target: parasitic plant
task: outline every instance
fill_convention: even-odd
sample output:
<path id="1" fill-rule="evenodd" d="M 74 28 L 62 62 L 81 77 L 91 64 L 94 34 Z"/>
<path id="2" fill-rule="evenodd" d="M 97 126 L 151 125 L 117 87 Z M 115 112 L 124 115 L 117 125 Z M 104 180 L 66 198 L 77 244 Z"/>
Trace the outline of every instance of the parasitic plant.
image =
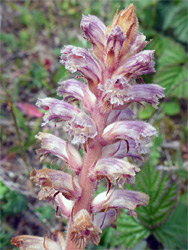
<path id="1" fill-rule="evenodd" d="M 62 48 L 60 61 L 70 73 L 79 72 L 84 80 L 70 79 L 60 82 L 57 93 L 63 100 L 52 98 L 38 99 L 37 106 L 45 110 L 43 126 L 54 119 L 63 124 L 63 128 L 69 136 L 71 143 L 51 134 L 41 132 L 36 136 L 41 142 L 41 147 L 37 152 L 42 156 L 52 154 L 66 162 L 69 168 L 69 174 L 59 170 L 47 169 L 33 170 L 30 177 L 41 189 L 38 196 L 40 200 L 47 199 L 54 201 L 63 216 L 69 220 L 66 238 L 59 232 L 51 239 L 25 235 L 13 238 L 11 242 L 21 249 L 43 249 L 54 250 L 64 249 L 69 250 L 84 249 L 89 241 L 98 246 L 102 229 L 108 226 L 114 226 L 117 218 L 124 208 L 130 216 L 136 216 L 135 208 L 141 205 L 146 206 L 149 201 L 149 197 L 143 193 L 124 189 L 124 183 L 134 183 L 135 176 L 140 169 L 128 161 L 129 156 L 133 159 L 142 159 L 142 154 L 147 153 L 147 148 L 152 136 L 157 135 L 156 129 L 148 123 L 136 120 L 130 106 L 134 101 L 140 104 L 143 102 L 150 103 L 157 109 L 158 99 L 164 96 L 162 87 L 154 84 L 144 84 L 140 76 L 154 72 L 153 50 L 143 50 L 147 44 L 145 36 L 138 31 L 138 24 L 133 3 L 115 15 L 111 24 L 107 27 L 95 16 L 82 16 L 81 27 L 84 36 L 92 45 L 90 50 L 69 45 Z M 107 185 L 106 191 L 99 194 L 93 199 L 93 195 L 99 182 L 105 178 Z M 79 150 L 82 146 L 84 154 L 82 159 Z M 80 106 L 76 105 L 80 100 Z"/>

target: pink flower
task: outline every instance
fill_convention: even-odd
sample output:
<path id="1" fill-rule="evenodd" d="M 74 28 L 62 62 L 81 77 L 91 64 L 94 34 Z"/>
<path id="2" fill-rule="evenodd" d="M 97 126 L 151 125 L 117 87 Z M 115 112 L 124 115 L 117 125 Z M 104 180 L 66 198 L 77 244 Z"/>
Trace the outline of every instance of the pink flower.
<path id="1" fill-rule="evenodd" d="M 45 156 L 49 154 L 52 154 L 68 163 L 69 167 L 74 170 L 78 172 L 81 168 L 82 164 L 82 159 L 79 153 L 72 145 L 56 136 L 52 135 L 53 134 L 39 132 L 39 134 L 35 137 L 40 140 L 41 140 L 41 148 L 37 150 L 37 153 L 41 155 L 41 156 Z"/>
<path id="2" fill-rule="evenodd" d="M 69 79 L 58 83 L 60 85 L 57 89 L 57 94 L 60 96 L 64 96 L 65 98 L 63 99 L 69 101 L 70 98 L 71 100 L 72 101 L 77 100 L 82 101 L 84 107 L 88 112 L 92 112 L 94 107 L 96 103 L 96 96 L 91 92 L 86 84 L 77 80 L 73 79 Z"/>
<path id="3" fill-rule="evenodd" d="M 91 44 L 91 49 L 84 49 L 69 45 L 62 48 L 60 62 L 72 73 L 80 72 L 83 81 L 71 79 L 60 82 L 56 93 L 64 100 L 52 98 L 38 99 L 37 106 L 45 110 L 43 126 L 52 120 L 63 123 L 63 128 L 72 144 L 78 144 L 74 148 L 69 142 L 48 133 L 39 133 L 37 137 L 41 142 L 41 148 L 36 151 L 43 157 L 52 154 L 66 162 L 68 166 L 68 174 L 61 170 L 48 169 L 32 170 L 31 177 L 40 188 L 39 199 L 47 199 L 55 203 L 61 215 L 69 220 L 66 244 L 62 247 L 67 250 L 78 249 L 83 250 L 89 241 L 98 246 L 102 229 L 108 226 L 115 227 L 115 223 L 122 209 L 127 209 L 130 216 L 136 216 L 135 208 L 141 205 L 146 206 L 150 200 L 146 194 L 136 191 L 123 190 L 125 183 L 133 184 L 136 176 L 140 170 L 135 164 L 128 161 L 129 157 L 133 160 L 142 160 L 142 154 L 147 153 L 152 137 L 157 135 L 156 129 L 148 123 L 136 120 L 135 115 L 131 109 L 131 105 L 134 101 L 140 104 L 143 102 L 148 103 L 157 108 L 160 98 L 164 97 L 164 89 L 156 84 L 138 84 L 137 80 L 143 75 L 155 72 L 153 59 L 154 55 L 154 50 L 143 50 L 146 44 L 146 37 L 138 29 L 138 22 L 133 4 L 130 4 L 126 9 L 116 13 L 111 24 L 107 27 L 96 17 L 91 15 L 82 17 L 81 26 L 84 36 Z M 11 243 L 24 248 L 48 249 L 43 243 L 43 238 L 32 238 L 22 236 L 14 239 Z M 101 179 L 106 179 L 107 185 L 107 191 L 99 194 L 93 199 L 93 194 L 98 184 Z M 48 240 L 50 249 L 58 249 L 60 243 Z"/>
<path id="4" fill-rule="evenodd" d="M 36 170 L 36 169 L 31 172 L 31 178 L 37 186 L 40 186 L 42 191 L 39 195 L 39 199 L 44 199 L 50 197 L 56 193 L 56 192 L 61 193 L 68 199 L 74 200 L 79 198 L 81 195 L 81 189 L 79 185 L 78 180 L 70 175 L 61 171 L 50 169 L 46 169 Z"/>
<path id="5" fill-rule="evenodd" d="M 93 200 L 91 205 L 92 207 L 92 212 L 99 212 L 104 211 L 109 208 L 124 208 L 129 210 L 132 211 L 138 206 L 142 205 L 145 206 L 147 205 L 149 201 L 149 197 L 145 194 L 140 192 L 124 190 L 116 189 L 118 190 L 111 191 L 107 194 L 104 192 L 97 195 Z"/>

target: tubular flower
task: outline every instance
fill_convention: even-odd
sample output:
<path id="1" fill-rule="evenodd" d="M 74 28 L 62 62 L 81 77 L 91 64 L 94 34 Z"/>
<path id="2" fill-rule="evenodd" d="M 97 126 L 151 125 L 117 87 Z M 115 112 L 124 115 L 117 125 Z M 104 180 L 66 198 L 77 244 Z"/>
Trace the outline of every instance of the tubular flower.
<path id="1" fill-rule="evenodd" d="M 21 250 L 27 250 L 31 249 L 36 250 L 63 250 L 65 246 L 65 240 L 63 234 L 60 232 L 55 232 L 52 236 L 53 240 L 50 239 L 46 237 L 42 238 L 43 237 L 39 237 L 27 235 L 18 236 L 11 239 L 11 243 L 17 247 Z"/>
<path id="2" fill-rule="evenodd" d="M 12 239 L 12 243 L 21 249 L 52 249 L 83 250 L 89 241 L 98 246 L 103 228 L 110 226 L 114 227 L 117 219 L 123 210 L 127 208 L 129 216 L 136 216 L 136 208 L 141 205 L 146 207 L 150 198 L 145 194 L 138 191 L 124 190 L 124 183 L 134 184 L 135 178 L 140 169 L 135 164 L 128 161 L 130 157 L 134 160 L 142 160 L 142 154 L 147 153 L 152 137 L 157 135 L 157 131 L 153 126 L 146 122 L 136 120 L 136 116 L 131 109 L 131 103 L 149 103 L 156 109 L 160 98 L 164 97 L 164 89 L 156 84 L 139 84 L 142 75 L 154 73 L 154 50 L 143 50 L 146 45 L 146 37 L 139 31 L 137 17 L 132 3 L 127 8 L 115 14 L 112 23 L 107 27 L 94 15 L 83 16 L 80 24 L 83 35 L 91 44 L 91 49 L 79 48 L 71 45 L 65 46 L 61 49 L 60 63 L 72 73 L 78 72 L 84 80 L 67 79 L 58 83 L 57 95 L 64 100 L 52 98 L 38 99 L 37 106 L 45 110 L 43 126 L 48 124 L 52 120 L 63 123 L 63 130 L 67 133 L 64 139 L 48 133 L 40 133 L 35 137 L 41 141 L 41 148 L 36 151 L 42 157 L 51 154 L 65 161 L 68 168 L 66 173 L 62 170 L 47 169 L 33 170 L 30 177 L 41 190 L 38 195 L 39 199 L 47 199 L 56 203 L 56 211 L 69 220 L 66 243 L 61 244 L 56 240 L 30 236 L 19 236 Z M 106 192 L 100 193 L 93 199 L 93 194 L 102 178 L 106 180 Z M 82 158 L 79 150 L 81 150 L 83 156 Z"/>
<path id="3" fill-rule="evenodd" d="M 52 193 L 59 192 L 63 194 L 67 199 L 73 199 L 71 200 L 78 199 L 81 195 L 81 189 L 78 183 L 77 184 L 77 180 L 70 175 L 61 171 L 49 169 L 43 169 L 39 170 L 33 170 L 31 173 L 31 179 L 33 180 L 36 185 L 40 186 L 43 192 L 46 192 L 46 196 L 49 197 Z M 41 197 L 39 192 L 39 194 L 39 200 Z"/>

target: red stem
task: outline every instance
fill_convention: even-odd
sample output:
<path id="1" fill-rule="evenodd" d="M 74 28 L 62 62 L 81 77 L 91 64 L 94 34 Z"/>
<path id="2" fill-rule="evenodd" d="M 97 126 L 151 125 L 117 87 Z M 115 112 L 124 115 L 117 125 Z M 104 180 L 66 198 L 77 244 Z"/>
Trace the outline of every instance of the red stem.
<path id="1" fill-rule="evenodd" d="M 79 210 L 84 209 L 88 210 L 90 213 L 90 207 L 95 186 L 95 184 L 89 177 L 89 172 L 90 168 L 101 156 L 102 150 L 102 146 L 100 142 L 101 140 L 101 136 L 106 124 L 107 115 L 102 114 L 96 104 L 96 107 L 92 115 L 97 125 L 97 129 L 98 133 L 96 137 L 92 140 L 92 145 L 88 146 L 87 151 L 84 155 L 82 168 L 80 173 L 79 176 L 79 183 L 82 189 L 82 194 L 80 199 L 75 203 L 73 211 L 73 215 L 75 215 Z M 72 220 L 70 217 L 68 232 L 67 237 L 67 241 L 66 250 L 83 250 L 80 248 L 76 247 L 75 243 L 71 241 L 70 237 L 72 229 Z"/>

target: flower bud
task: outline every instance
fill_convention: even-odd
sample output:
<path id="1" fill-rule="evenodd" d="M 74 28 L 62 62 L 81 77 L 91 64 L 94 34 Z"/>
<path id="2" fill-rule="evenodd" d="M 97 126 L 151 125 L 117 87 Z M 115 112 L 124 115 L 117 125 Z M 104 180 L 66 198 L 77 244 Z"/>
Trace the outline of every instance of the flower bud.
<path id="1" fill-rule="evenodd" d="M 108 35 L 107 44 L 107 57 L 106 61 L 108 66 L 112 71 L 113 69 L 113 68 L 117 67 L 117 62 L 119 58 L 122 47 L 125 40 L 125 36 L 124 36 L 123 32 L 119 26 L 118 25 L 114 27 Z"/>
<path id="2" fill-rule="evenodd" d="M 111 24 L 107 27 L 106 31 L 107 35 L 114 27 L 118 25 L 120 27 L 124 34 L 126 39 L 123 45 L 122 54 L 126 53 L 130 47 L 130 46 L 135 38 L 135 35 L 138 29 L 138 24 L 135 11 L 133 4 L 131 4 L 125 9 L 120 11 L 120 12 L 117 16 L 117 12 L 115 15 Z"/>
<path id="3" fill-rule="evenodd" d="M 84 38 L 85 38 L 93 45 L 93 49 L 94 53 L 98 58 L 102 59 L 102 58 L 104 54 L 104 50 L 106 41 L 105 32 L 106 27 L 105 26 L 96 16 L 91 15 L 85 16 L 83 14 L 80 26 L 84 34 Z"/>

